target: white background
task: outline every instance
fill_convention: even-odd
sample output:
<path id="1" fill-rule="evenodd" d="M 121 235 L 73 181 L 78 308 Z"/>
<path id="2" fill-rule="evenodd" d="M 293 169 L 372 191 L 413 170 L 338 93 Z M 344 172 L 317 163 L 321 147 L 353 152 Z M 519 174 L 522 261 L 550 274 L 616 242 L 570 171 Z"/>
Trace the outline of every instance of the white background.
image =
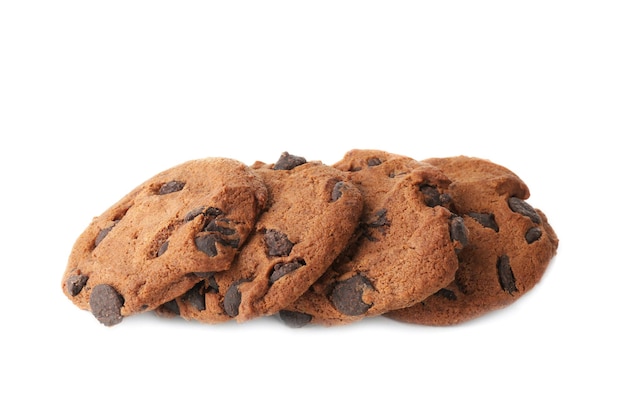
<path id="1" fill-rule="evenodd" d="M 0 404 L 216 404 L 469 404 L 624 404 L 624 273 L 624 147 L 619 141 L 626 133 L 626 14 L 622 1 L 513 1 L 382 2 L 362 1 L 147 2 L 127 1 L 5 1 L 0 4 L 1 265 L 0 296 L 2 313 Z M 275 161 L 283 151 L 332 164 L 351 148 L 378 148 L 420 159 L 463 154 L 487 158 L 516 172 L 531 187 L 530 203 L 546 212 L 560 239 L 559 251 L 540 284 L 514 305 L 468 324 L 447 328 L 420 327 L 378 318 L 343 327 L 289 329 L 274 318 L 213 326 L 157 318 L 152 313 L 129 318 L 111 329 L 101 325 L 87 312 L 77 309 L 61 292 L 61 278 L 71 246 L 90 220 L 152 174 L 187 160 L 209 156 L 233 157 L 246 163 Z"/>

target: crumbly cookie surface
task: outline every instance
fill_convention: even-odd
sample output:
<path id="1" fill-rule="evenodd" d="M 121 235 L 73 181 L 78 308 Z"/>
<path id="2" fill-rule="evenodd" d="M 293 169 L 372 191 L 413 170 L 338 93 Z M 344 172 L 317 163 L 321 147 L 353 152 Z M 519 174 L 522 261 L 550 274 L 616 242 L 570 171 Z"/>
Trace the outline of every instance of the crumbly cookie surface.
<path id="1" fill-rule="evenodd" d="M 254 170 L 263 180 L 267 186 L 269 194 L 267 209 L 259 217 L 254 231 L 229 270 L 222 273 L 209 274 L 191 291 L 160 309 L 161 313 L 168 312 L 178 314 L 184 318 L 213 323 L 234 319 L 241 321 L 276 313 L 294 301 L 318 279 L 346 246 L 356 229 L 362 210 L 363 198 L 359 189 L 348 181 L 348 177 L 344 172 L 318 162 L 307 162 L 304 158 L 284 153 L 275 164 L 267 165 L 260 163 L 254 164 Z"/>
<path id="2" fill-rule="evenodd" d="M 531 289 L 539 282 L 558 247 L 558 239 L 543 212 L 530 206 L 526 201 L 530 194 L 527 185 L 509 169 L 483 159 L 462 156 L 447 158 L 432 158 L 425 161 L 442 169 L 452 181 L 449 190 L 454 202 L 457 213 L 462 216 L 469 231 L 469 243 L 459 254 L 460 266 L 453 282 L 419 304 L 408 308 L 389 312 L 387 316 L 400 321 L 428 325 L 452 325 L 473 319 L 488 312 L 502 308 L 514 302 Z"/>
<path id="3" fill-rule="evenodd" d="M 453 215 L 446 207 L 451 203 L 446 191 L 449 181 L 440 170 L 429 164 L 422 163 L 407 157 L 376 150 L 352 150 L 334 166 L 348 174 L 348 179 L 359 187 L 363 194 L 365 202 L 359 228 L 351 245 L 310 289 L 294 303 L 281 311 L 280 316 L 287 324 L 300 326 L 310 322 L 327 325 L 342 324 L 418 303 L 453 280 L 458 264 L 456 252 L 461 248 L 467 238 L 462 219 Z"/>
<path id="4" fill-rule="evenodd" d="M 247 238 L 267 200 L 267 188 L 257 174 L 241 162 L 224 158 L 210 158 L 190 161 L 162 172 L 144 182 L 99 216 L 95 218 L 77 240 L 70 254 L 62 285 L 64 293 L 80 308 L 91 311 L 100 322 L 109 326 L 119 323 L 125 316 L 152 309 L 186 292 L 200 280 L 197 274 L 223 271 L 229 268 L 237 253 Z"/>

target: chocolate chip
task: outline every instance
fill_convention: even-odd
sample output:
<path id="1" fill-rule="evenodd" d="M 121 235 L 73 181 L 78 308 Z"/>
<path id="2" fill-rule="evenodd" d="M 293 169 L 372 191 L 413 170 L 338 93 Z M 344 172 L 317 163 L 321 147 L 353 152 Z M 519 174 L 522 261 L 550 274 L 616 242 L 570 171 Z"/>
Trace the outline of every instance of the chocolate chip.
<path id="1" fill-rule="evenodd" d="M 195 285 L 181 297 L 181 301 L 188 303 L 197 310 L 202 311 L 206 309 L 205 295 L 205 281 L 201 281 Z"/>
<path id="2" fill-rule="evenodd" d="M 199 207 L 192 210 L 185 215 L 184 220 L 186 222 L 188 222 L 200 215 L 204 215 L 206 217 L 205 221 L 205 225 L 210 222 L 214 220 L 218 217 L 224 214 L 222 210 L 218 208 L 214 207 L 209 207 L 207 208 L 203 207 Z"/>
<path id="3" fill-rule="evenodd" d="M 503 255 L 498 258 L 496 266 L 497 266 L 498 276 L 499 282 L 502 289 L 510 294 L 518 291 L 516 284 L 515 278 L 510 265 L 510 261 L 508 255 Z"/>
<path id="4" fill-rule="evenodd" d="M 542 231 L 541 229 L 537 227 L 533 227 L 528 230 L 525 235 L 525 238 L 528 244 L 530 244 L 538 240 L 542 235 Z"/>
<path id="5" fill-rule="evenodd" d="M 456 294 L 451 290 L 443 288 L 442 288 L 434 294 L 434 295 L 442 297 L 448 300 L 453 301 L 457 300 Z"/>
<path id="6" fill-rule="evenodd" d="M 177 299 L 173 299 L 173 300 L 167 302 L 163 304 L 163 309 L 169 313 L 172 314 L 176 315 L 180 315 L 180 309 L 176 300 Z"/>
<path id="7" fill-rule="evenodd" d="M 484 227 L 492 229 L 497 232 L 499 232 L 499 227 L 496 221 L 493 213 L 483 213 L 471 212 L 467 214 L 475 220 Z"/>
<path id="8" fill-rule="evenodd" d="M 370 231 L 370 229 L 374 229 L 378 230 L 384 235 L 391 223 L 386 217 L 387 211 L 386 209 L 380 209 L 374 213 L 374 219 L 364 224 L 360 224 L 360 230 L 364 238 L 374 242 L 379 241 Z"/>
<path id="9" fill-rule="evenodd" d="M 440 204 L 444 206 L 447 206 L 451 204 L 452 203 L 452 199 L 451 195 L 446 193 L 442 193 L 440 196 Z"/>
<path id="10" fill-rule="evenodd" d="M 540 224 L 541 220 L 539 216 L 532 206 L 525 201 L 519 198 L 515 197 L 511 197 L 508 201 L 508 205 L 512 211 L 520 214 L 530 218 L 535 224 Z"/>
<path id="11" fill-rule="evenodd" d="M 232 317 L 236 317 L 239 313 L 239 307 L 241 303 L 241 293 L 238 288 L 240 284 L 248 280 L 243 279 L 236 282 L 231 285 L 227 290 L 224 296 L 223 306 L 226 314 Z"/>
<path id="12" fill-rule="evenodd" d="M 278 160 L 274 165 L 273 170 L 289 170 L 294 168 L 307 162 L 305 158 L 289 154 L 288 152 L 283 152 Z"/>
<path id="13" fill-rule="evenodd" d="M 453 215 L 450 221 L 450 236 L 453 241 L 458 241 L 464 248 L 468 243 L 468 232 L 463 219 L 461 216 Z"/>
<path id="14" fill-rule="evenodd" d="M 67 278 L 66 284 L 66 288 L 69 294 L 73 297 L 79 294 L 82 290 L 86 284 L 88 280 L 88 276 L 84 275 L 73 275 Z"/>
<path id="15" fill-rule="evenodd" d="M 379 158 L 373 157 L 375 158 L 370 158 L 367 160 L 367 164 L 369 167 L 376 166 L 380 165 L 382 162 Z"/>
<path id="16" fill-rule="evenodd" d="M 234 248 L 238 248 L 240 243 L 240 239 L 236 238 L 232 239 L 221 239 L 221 238 L 216 241 L 225 246 L 226 246 Z"/>
<path id="17" fill-rule="evenodd" d="M 341 198 L 343 191 L 346 187 L 346 183 L 342 181 L 338 181 L 334 186 L 331 193 L 331 201 L 334 202 Z"/>
<path id="18" fill-rule="evenodd" d="M 213 257 L 217 256 L 217 246 L 216 248 L 217 239 L 214 234 L 201 234 L 203 235 L 196 236 L 194 240 L 196 246 L 198 250 L 206 254 L 210 257 Z"/>
<path id="19" fill-rule="evenodd" d="M 294 244 L 294 243 L 289 240 L 287 235 L 277 230 L 270 229 L 265 231 L 264 237 L 264 241 L 267 248 L 267 254 L 270 256 L 288 256 L 290 253 Z"/>
<path id="20" fill-rule="evenodd" d="M 420 192 L 424 195 L 424 201 L 427 206 L 432 207 L 438 206 L 445 205 L 451 202 L 451 196 L 447 194 L 441 194 L 438 189 L 434 186 L 428 184 L 424 184 L 419 187 Z"/>
<path id="21" fill-rule="evenodd" d="M 304 326 L 310 323 L 312 319 L 312 315 L 300 312 L 285 310 L 279 310 L 279 316 L 284 323 L 288 326 L 294 328 L 299 328 Z"/>
<path id="22" fill-rule="evenodd" d="M 173 193 L 182 190 L 185 185 L 185 182 L 179 181 L 171 181 L 161 185 L 161 186 L 158 191 L 158 195 L 163 195 Z"/>
<path id="23" fill-rule="evenodd" d="M 393 178 L 392 179 L 397 177 L 404 176 L 408 173 L 404 171 L 399 172 L 393 171 L 388 174 L 389 178 Z"/>
<path id="24" fill-rule="evenodd" d="M 348 279 L 337 283 L 333 289 L 330 298 L 337 310 L 345 315 L 356 316 L 364 314 L 373 305 L 364 303 L 362 299 L 363 292 L 367 289 L 372 289 L 373 287 L 370 281 L 362 275 L 356 275 Z"/>
<path id="25" fill-rule="evenodd" d="M 167 251 L 169 244 L 168 240 L 167 242 L 166 240 L 160 247 L 157 252 L 156 256 L 158 257 L 162 255 Z"/>
<path id="26" fill-rule="evenodd" d="M 194 272 L 194 276 L 195 275 L 206 280 L 207 285 L 205 285 L 205 293 L 215 293 L 219 292 L 219 287 L 216 281 L 214 272 Z"/>
<path id="27" fill-rule="evenodd" d="M 234 248 L 238 248 L 240 243 L 240 239 L 236 237 L 237 231 L 229 227 L 230 220 L 224 217 L 224 213 L 221 209 L 214 207 L 210 207 L 206 209 L 198 208 L 191 211 L 185 216 L 185 221 L 190 221 L 200 215 L 204 215 L 204 221 L 200 233 L 195 238 L 196 247 L 201 251 L 212 257 L 217 255 L 218 251 L 215 243 Z"/>
<path id="28" fill-rule="evenodd" d="M 110 285 L 105 284 L 95 285 L 90 294 L 89 303 L 92 313 L 96 318 L 96 319 L 106 326 L 112 326 L 122 322 L 121 309 L 124 303 L 123 297 Z"/>
<path id="29" fill-rule="evenodd" d="M 205 288 L 205 292 L 208 293 L 215 293 L 219 292 L 219 286 L 217 283 L 214 275 L 210 275 L 207 279 L 206 277 L 207 282 L 207 286 Z"/>
<path id="30" fill-rule="evenodd" d="M 115 220 L 112 225 L 101 230 L 100 230 L 95 239 L 94 246 L 94 248 L 98 246 L 101 242 L 108 234 L 119 221 L 120 220 Z"/>
<path id="31" fill-rule="evenodd" d="M 379 227 L 388 226 L 391 224 L 390 223 L 387 219 L 386 215 L 387 213 L 387 209 L 380 209 L 374 213 L 376 219 L 367 224 L 368 227 L 372 227 L 376 228 Z"/>
<path id="32" fill-rule="evenodd" d="M 225 218 L 220 219 L 214 219 L 208 222 L 202 231 L 214 231 L 224 235 L 232 235 L 236 233 L 236 231 L 223 225 L 220 225 L 220 223 L 227 224 L 231 221 Z"/>
<path id="33" fill-rule="evenodd" d="M 205 214 L 207 217 L 214 218 L 224 214 L 222 210 L 216 207 L 210 207 L 206 209 Z"/>
<path id="34" fill-rule="evenodd" d="M 188 222 L 192 220 L 199 215 L 204 213 L 205 209 L 204 207 L 201 207 L 194 209 L 189 212 L 185 215 L 184 220 L 186 222 Z"/>
<path id="35" fill-rule="evenodd" d="M 271 274 L 270 275 L 269 280 L 270 284 L 275 282 L 282 277 L 292 272 L 305 265 L 307 265 L 303 259 L 296 259 L 292 261 L 285 263 L 279 263 L 275 265 Z"/>
<path id="36" fill-rule="evenodd" d="M 168 239 L 174 232 L 181 223 L 178 219 L 177 221 L 171 223 L 156 233 L 150 247 L 148 251 L 148 258 L 153 259 L 161 256 L 165 254 L 169 247 L 169 243 Z"/>

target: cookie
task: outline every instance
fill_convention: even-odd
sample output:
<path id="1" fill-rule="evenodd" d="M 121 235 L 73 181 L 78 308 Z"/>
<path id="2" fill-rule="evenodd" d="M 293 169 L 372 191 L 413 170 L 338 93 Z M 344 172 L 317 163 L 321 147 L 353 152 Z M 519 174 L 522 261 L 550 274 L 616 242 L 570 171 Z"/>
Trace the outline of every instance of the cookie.
<path id="1" fill-rule="evenodd" d="M 543 212 L 530 206 L 526 201 L 530 194 L 527 185 L 509 169 L 483 159 L 461 156 L 448 158 L 433 158 L 425 161 L 442 169 L 452 182 L 449 191 L 458 214 L 462 216 L 469 231 L 469 242 L 459 255 L 460 265 L 453 282 L 422 302 L 409 308 L 393 311 L 386 315 L 390 318 L 405 322 L 427 325 L 452 325 L 473 319 L 491 311 L 502 308 L 514 302 L 531 289 L 540 281 L 552 257 L 556 254 L 558 239 Z"/>
<path id="2" fill-rule="evenodd" d="M 308 162 L 303 158 L 284 153 L 276 163 L 268 165 L 258 163 L 253 166 L 255 171 L 267 185 L 269 196 L 267 209 L 260 216 L 253 232 L 228 272 L 207 274 L 205 279 L 184 295 L 159 309 L 160 313 L 174 313 L 186 318 L 208 323 L 214 323 L 235 319 L 240 322 L 261 316 L 274 314 L 297 299 L 323 274 L 333 261 L 344 249 L 357 228 L 363 205 L 363 198 L 359 189 L 349 182 L 346 173 L 318 162 Z"/>
<path id="3" fill-rule="evenodd" d="M 186 162 L 156 175 L 139 186 L 91 222 L 75 243 L 69 258 L 62 285 L 64 293 L 80 308 L 91 311 L 98 320 L 108 326 L 119 323 L 123 317 L 139 312 L 150 310 L 186 292 L 200 280 L 198 273 L 219 272 L 228 269 L 242 245 L 247 238 L 267 200 L 267 189 L 258 175 L 247 166 L 235 160 L 222 158 L 210 158 Z"/>
<path id="4" fill-rule="evenodd" d="M 346 173 L 349 180 L 361 190 L 365 201 L 359 227 L 349 248 L 345 250 L 321 278 L 298 300 L 280 312 L 280 317 L 290 326 L 301 326 L 308 323 L 330 325 L 347 323 L 418 303 L 452 281 L 458 266 L 457 253 L 467 239 L 466 230 L 460 217 L 453 215 L 447 207 L 451 203 L 446 191 L 449 181 L 442 171 L 431 165 L 403 156 L 375 150 L 352 150 L 333 166 Z"/>

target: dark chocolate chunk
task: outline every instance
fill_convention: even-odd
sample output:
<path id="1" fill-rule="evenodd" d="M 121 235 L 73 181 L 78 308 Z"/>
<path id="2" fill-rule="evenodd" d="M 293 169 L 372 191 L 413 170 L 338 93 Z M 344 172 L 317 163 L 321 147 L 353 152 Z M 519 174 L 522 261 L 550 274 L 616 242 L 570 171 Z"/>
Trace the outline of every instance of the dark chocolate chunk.
<path id="1" fill-rule="evenodd" d="M 231 285 L 227 290 L 224 296 L 223 306 L 226 314 L 232 317 L 236 317 L 239 313 L 239 306 L 241 302 L 242 297 L 238 287 L 242 283 L 247 281 L 244 279 L 236 282 Z"/>
<path id="2" fill-rule="evenodd" d="M 427 206 L 432 207 L 444 205 L 450 203 L 451 199 L 451 195 L 440 193 L 438 189 L 434 186 L 428 184 L 424 184 L 419 187 L 420 192 L 424 195 L 424 201 Z"/>
<path id="3" fill-rule="evenodd" d="M 179 181 L 171 181 L 164 184 L 160 187 L 158 191 L 158 195 L 163 195 L 173 193 L 182 190 L 185 185 L 185 182 Z"/>
<path id="4" fill-rule="evenodd" d="M 362 297 L 363 292 L 367 289 L 373 289 L 371 282 L 366 278 L 359 274 L 358 274 L 348 279 L 337 283 L 332 290 L 330 298 L 333 304 L 338 311 L 346 315 L 355 316 L 364 314 L 372 305 L 363 302 Z"/>
<path id="5" fill-rule="evenodd" d="M 212 257 L 217 255 L 217 251 L 216 242 L 226 246 L 234 248 L 239 248 L 240 239 L 229 237 L 236 235 L 236 230 L 228 227 L 230 220 L 224 217 L 221 209 L 214 207 L 210 207 L 206 209 L 194 209 L 185 216 L 185 221 L 189 221 L 201 214 L 205 216 L 201 232 L 196 236 L 195 241 L 196 247 L 201 251 Z"/>
<path id="6" fill-rule="evenodd" d="M 394 178 L 404 176 L 408 173 L 404 171 L 396 172 L 394 171 L 388 174 L 389 178 Z"/>
<path id="7" fill-rule="evenodd" d="M 216 281 L 214 272 L 194 272 L 194 276 L 195 275 L 206 280 L 205 291 L 207 293 L 215 293 L 219 291 L 219 287 Z"/>
<path id="8" fill-rule="evenodd" d="M 278 160 L 274 165 L 273 170 L 289 170 L 294 168 L 307 162 L 305 158 L 289 154 L 288 152 L 283 152 Z"/>
<path id="9" fill-rule="evenodd" d="M 195 285 L 181 297 L 181 301 L 188 303 L 192 306 L 198 311 L 202 311 L 206 309 L 205 295 L 205 281 L 201 281 Z"/>
<path id="10" fill-rule="evenodd" d="M 201 207 L 194 209 L 189 212 L 185 215 L 184 220 L 186 222 L 188 222 L 192 220 L 199 215 L 204 213 L 205 209 L 204 207 Z"/>
<path id="11" fill-rule="evenodd" d="M 219 292 L 219 286 L 216 281 L 214 274 L 212 273 L 210 276 L 206 277 L 207 284 L 205 287 L 205 292 L 208 293 L 215 293 Z"/>
<path id="12" fill-rule="evenodd" d="M 194 241 L 196 246 L 199 251 L 203 252 L 209 256 L 213 257 L 217 256 L 217 249 L 216 245 L 217 239 L 215 235 L 211 234 L 203 234 L 196 237 Z"/>
<path id="13" fill-rule="evenodd" d="M 388 226 L 391 224 L 390 223 L 387 219 L 386 214 L 387 216 L 387 210 L 385 209 L 381 209 L 377 211 L 374 214 L 376 218 L 374 220 L 367 224 L 368 227 L 372 227 L 376 228 L 379 227 Z"/>
<path id="14" fill-rule="evenodd" d="M 446 193 L 442 193 L 441 195 L 440 193 L 440 204 L 447 207 L 452 203 L 452 198 L 450 194 Z"/>
<path id="15" fill-rule="evenodd" d="M 300 312 L 285 310 L 279 310 L 279 316 L 284 323 L 288 326 L 294 328 L 299 328 L 304 326 L 310 323 L 312 319 L 312 316 L 308 314 Z"/>
<path id="16" fill-rule="evenodd" d="M 450 220 L 450 236 L 453 241 L 458 241 L 464 248 L 468 243 L 468 231 L 461 216 L 453 215 Z"/>
<path id="17" fill-rule="evenodd" d="M 498 277 L 501 288 L 505 291 L 511 294 L 518 291 L 516 284 L 515 278 L 510 265 L 510 261 L 508 255 L 503 255 L 498 258 L 496 266 L 497 266 Z"/>
<path id="18" fill-rule="evenodd" d="M 364 224 L 359 225 L 362 232 L 362 236 L 367 239 L 374 242 L 379 240 L 372 233 L 369 229 L 376 229 L 385 236 L 387 229 L 390 225 L 390 221 L 386 217 L 387 213 L 387 209 L 380 209 L 374 213 L 374 219 Z"/>
<path id="19" fill-rule="evenodd" d="M 530 218 L 535 224 L 540 224 L 541 220 L 539 216 L 532 206 L 525 201 L 519 198 L 515 197 L 511 197 L 508 201 L 508 205 L 512 211 L 520 214 Z"/>
<path id="20" fill-rule="evenodd" d="M 219 224 L 228 224 L 230 221 L 227 219 L 223 218 L 221 219 L 214 219 L 208 222 L 203 229 L 203 231 L 214 231 L 224 235 L 232 235 L 237 232 L 233 229 Z"/>
<path id="21" fill-rule="evenodd" d="M 227 239 L 222 239 L 220 238 L 216 241 L 225 246 L 226 246 L 234 248 L 238 248 L 240 243 L 240 239 L 239 238 Z"/>
<path id="22" fill-rule="evenodd" d="M 165 241 L 160 247 L 157 252 L 156 256 L 158 257 L 164 254 L 167 250 L 169 245 L 169 241 Z"/>
<path id="23" fill-rule="evenodd" d="M 224 214 L 222 210 L 216 207 L 210 207 L 206 209 L 205 214 L 206 216 L 210 218 L 214 218 Z"/>
<path id="24" fill-rule="evenodd" d="M 370 158 L 367 160 L 367 164 L 369 167 L 376 166 L 380 165 L 382 162 L 379 158 L 373 157 L 375 158 Z"/>
<path id="25" fill-rule="evenodd" d="M 484 227 L 492 229 L 497 232 L 499 232 L 499 227 L 496 221 L 493 213 L 483 213 L 471 212 L 467 214 L 475 220 Z"/>
<path id="26" fill-rule="evenodd" d="M 101 242 L 108 234 L 118 222 L 120 220 L 116 220 L 112 225 L 99 231 L 95 239 L 94 246 L 94 248 L 98 246 Z"/>
<path id="27" fill-rule="evenodd" d="M 457 300 L 456 294 L 451 290 L 443 288 L 442 288 L 434 294 L 434 295 L 442 297 L 448 300 L 453 301 Z"/>
<path id="28" fill-rule="evenodd" d="M 343 194 L 343 190 L 346 186 L 345 182 L 339 181 L 334 185 L 334 186 L 331 193 L 331 201 L 334 202 L 341 198 L 342 194 Z"/>
<path id="29" fill-rule="evenodd" d="M 287 235 L 277 230 L 270 229 L 265 231 L 264 237 L 264 241 L 267 248 L 267 254 L 270 256 L 288 256 L 290 253 L 294 244 L 289 240 Z"/>
<path id="30" fill-rule="evenodd" d="M 110 285 L 105 284 L 101 284 L 94 287 L 91 292 L 89 302 L 92 314 L 96 317 L 96 319 L 106 326 L 112 326 L 122 322 L 121 309 L 124 303 L 123 297 Z"/>
<path id="31" fill-rule="evenodd" d="M 73 297 L 79 294 L 82 290 L 86 284 L 88 280 L 88 276 L 84 275 L 72 275 L 67 279 L 66 284 L 66 288 L 69 294 Z"/>
<path id="32" fill-rule="evenodd" d="M 168 239 L 180 224 L 180 222 L 179 221 L 168 224 L 169 225 L 163 228 L 158 232 L 156 234 L 150 248 L 148 257 L 151 259 L 159 257 L 163 255 L 167 251 L 169 247 L 169 243 Z"/>
<path id="33" fill-rule="evenodd" d="M 163 304 L 163 309 L 167 312 L 174 315 L 180 315 L 180 309 L 176 300 L 177 299 L 173 299 L 173 300 L 167 302 Z"/>
<path id="34" fill-rule="evenodd" d="M 307 265 L 303 259 L 296 259 L 290 262 L 274 264 L 273 270 L 270 275 L 269 280 L 270 284 L 275 282 L 282 277 L 292 272 L 305 265 Z"/>
<path id="35" fill-rule="evenodd" d="M 525 238 L 528 244 L 530 244 L 538 240 L 542 235 L 542 231 L 541 229 L 537 227 L 533 227 L 528 230 L 525 235 Z"/>

